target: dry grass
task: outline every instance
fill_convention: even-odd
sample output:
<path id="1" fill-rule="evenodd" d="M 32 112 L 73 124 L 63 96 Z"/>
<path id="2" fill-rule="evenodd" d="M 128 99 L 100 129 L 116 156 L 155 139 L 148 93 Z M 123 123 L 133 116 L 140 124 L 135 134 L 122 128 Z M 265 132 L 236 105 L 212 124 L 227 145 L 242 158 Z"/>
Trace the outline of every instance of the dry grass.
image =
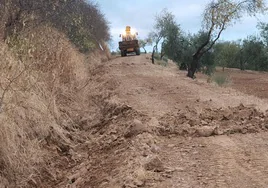
<path id="1" fill-rule="evenodd" d="M 100 54 L 96 53 L 91 55 L 88 59 L 71 45 L 66 38 L 56 31 L 48 27 L 43 26 L 37 28 L 30 33 L 25 33 L 16 38 L 9 40 L 8 45 L 0 42 L 0 94 L 2 102 L 0 117 L 0 187 L 4 186 L 13 187 L 23 187 L 36 186 L 49 180 L 56 178 L 56 171 L 46 164 L 53 159 L 56 151 L 61 151 L 64 146 L 72 147 L 77 139 L 82 140 L 74 133 L 71 140 L 69 135 L 77 130 L 77 122 L 83 118 L 87 118 L 90 114 L 90 98 L 92 85 L 89 80 L 90 75 L 101 60 Z"/>

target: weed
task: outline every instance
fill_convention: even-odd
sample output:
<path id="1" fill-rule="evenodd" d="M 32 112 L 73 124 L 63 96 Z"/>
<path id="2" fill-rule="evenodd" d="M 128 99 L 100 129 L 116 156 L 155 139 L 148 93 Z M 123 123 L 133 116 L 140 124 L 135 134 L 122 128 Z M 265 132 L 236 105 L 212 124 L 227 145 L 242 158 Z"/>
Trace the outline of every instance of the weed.
<path id="1" fill-rule="evenodd" d="M 223 72 L 215 72 L 211 77 L 210 81 L 211 80 L 217 84 L 217 85 L 222 86 L 227 84 L 230 83 L 230 79 L 228 74 Z"/>

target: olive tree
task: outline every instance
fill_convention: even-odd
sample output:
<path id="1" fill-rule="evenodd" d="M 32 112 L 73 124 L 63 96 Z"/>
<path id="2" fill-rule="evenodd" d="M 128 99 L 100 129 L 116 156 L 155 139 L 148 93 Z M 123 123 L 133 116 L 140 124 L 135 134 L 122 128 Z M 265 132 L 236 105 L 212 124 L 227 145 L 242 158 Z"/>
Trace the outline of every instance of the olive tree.
<path id="1" fill-rule="evenodd" d="M 266 47 L 268 47 L 268 23 L 260 22 L 258 25 L 258 29 L 260 30 L 260 34 L 264 43 L 265 43 Z"/>
<path id="2" fill-rule="evenodd" d="M 182 32 L 179 25 L 173 24 L 171 24 L 167 31 L 166 38 L 163 40 L 161 52 L 161 56 L 166 56 L 170 59 L 176 62 L 179 62 L 181 59 L 183 46 L 183 42 L 184 40 Z"/>
<path id="3" fill-rule="evenodd" d="M 225 67 L 234 68 L 240 68 L 239 63 L 240 47 L 238 43 L 232 42 L 227 41 L 225 42 L 221 42 L 217 44 L 214 46 L 215 52 L 215 60 L 217 65 L 221 66 L 223 71 L 225 70 Z"/>
<path id="4" fill-rule="evenodd" d="M 148 39 L 140 40 L 139 39 L 139 44 L 142 49 L 143 47 L 144 52 L 147 53 L 147 50 L 144 48 L 148 45 L 151 45 L 152 43 L 152 41 L 149 37 Z"/>
<path id="5" fill-rule="evenodd" d="M 244 0 L 240 1 L 228 0 L 212 0 L 206 7 L 203 14 L 203 29 L 207 34 L 206 39 L 196 50 L 192 57 L 192 61 L 188 70 L 187 77 L 193 78 L 198 66 L 200 58 L 206 53 L 211 50 L 214 45 L 221 35 L 224 30 L 234 24 L 238 20 L 246 13 L 252 16 L 257 13 L 264 12 L 266 9 L 265 0 Z"/>
<path id="6" fill-rule="evenodd" d="M 154 56 L 155 52 L 158 52 L 158 47 L 159 43 L 164 41 L 168 34 L 168 31 L 175 25 L 176 25 L 175 17 L 172 13 L 167 11 L 167 9 L 163 9 L 162 12 L 155 17 L 156 21 L 154 27 L 154 31 L 150 32 L 148 38 L 152 39 L 153 43 L 154 43 L 152 55 L 152 62 L 154 65 Z M 163 54 L 162 52 L 161 54 Z"/>

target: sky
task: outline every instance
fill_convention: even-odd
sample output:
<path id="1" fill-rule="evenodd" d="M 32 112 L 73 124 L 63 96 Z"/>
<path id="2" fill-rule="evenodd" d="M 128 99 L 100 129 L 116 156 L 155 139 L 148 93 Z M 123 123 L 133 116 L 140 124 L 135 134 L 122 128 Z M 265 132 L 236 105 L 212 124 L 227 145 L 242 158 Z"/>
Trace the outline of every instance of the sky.
<path id="1" fill-rule="evenodd" d="M 177 22 L 181 27 L 183 31 L 192 33 L 196 33 L 201 29 L 202 15 L 205 6 L 211 0 L 95 0 L 99 5 L 101 10 L 110 24 L 112 39 L 110 46 L 112 50 L 116 50 L 118 47 L 118 43 L 120 39 L 118 34 L 123 33 L 125 26 L 129 25 L 139 33 L 139 39 L 145 39 L 149 32 L 153 30 L 153 26 L 155 22 L 155 15 L 161 12 L 165 8 L 174 15 Z M 268 22 L 268 15 L 259 15 L 256 17 L 252 17 L 245 15 L 242 19 L 238 21 L 235 25 L 226 29 L 221 36 L 220 40 L 234 40 L 246 38 L 249 35 L 258 34 L 258 30 L 256 26 L 259 21 Z M 268 3 L 268 0 L 265 1 Z"/>

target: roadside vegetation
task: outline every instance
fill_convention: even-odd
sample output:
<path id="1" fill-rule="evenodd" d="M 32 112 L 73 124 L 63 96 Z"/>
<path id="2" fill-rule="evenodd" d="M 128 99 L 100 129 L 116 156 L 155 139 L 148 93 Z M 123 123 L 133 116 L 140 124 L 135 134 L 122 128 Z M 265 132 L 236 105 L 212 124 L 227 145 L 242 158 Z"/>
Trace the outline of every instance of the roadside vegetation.
<path id="1" fill-rule="evenodd" d="M 90 79 L 94 73 L 94 67 L 102 60 L 107 59 L 108 50 L 105 44 L 110 38 L 108 23 L 96 4 L 90 1 L 76 0 L 67 0 L 63 1 L 57 0 L 6 0 L 0 2 L 0 187 L 49 187 L 57 182 L 62 176 L 60 162 L 70 164 L 73 156 L 69 154 L 70 149 L 79 142 L 86 142 L 86 137 L 77 136 L 78 129 L 81 119 L 85 119 L 91 114 L 87 111 L 94 106 L 89 100 L 92 93 Z"/>
<path id="2" fill-rule="evenodd" d="M 155 54 L 160 54 L 161 59 L 165 56 L 176 62 L 181 70 L 188 70 L 187 76 L 195 79 L 195 74 L 197 71 L 201 71 L 206 74 L 211 75 L 214 71 L 216 66 L 221 66 L 223 71 L 227 68 L 238 68 L 242 70 L 246 69 L 260 71 L 268 71 L 268 41 L 268 23 L 259 23 L 257 26 L 259 30 L 259 34 L 255 35 L 251 35 L 244 39 L 240 39 L 235 41 L 221 41 L 220 38 L 222 33 L 228 28 L 236 23 L 244 16 L 254 16 L 265 13 L 266 9 L 265 1 L 261 0 L 256 1 L 250 0 L 243 1 L 221 0 L 217 0 L 208 3 L 202 15 L 203 17 L 202 27 L 198 33 L 186 33 L 180 25 L 180 24 L 176 22 L 174 14 L 165 9 L 157 15 L 156 14 L 154 29 L 148 36 L 153 42 L 152 62 L 154 64 Z M 158 49 L 160 45 L 162 49 Z"/>

